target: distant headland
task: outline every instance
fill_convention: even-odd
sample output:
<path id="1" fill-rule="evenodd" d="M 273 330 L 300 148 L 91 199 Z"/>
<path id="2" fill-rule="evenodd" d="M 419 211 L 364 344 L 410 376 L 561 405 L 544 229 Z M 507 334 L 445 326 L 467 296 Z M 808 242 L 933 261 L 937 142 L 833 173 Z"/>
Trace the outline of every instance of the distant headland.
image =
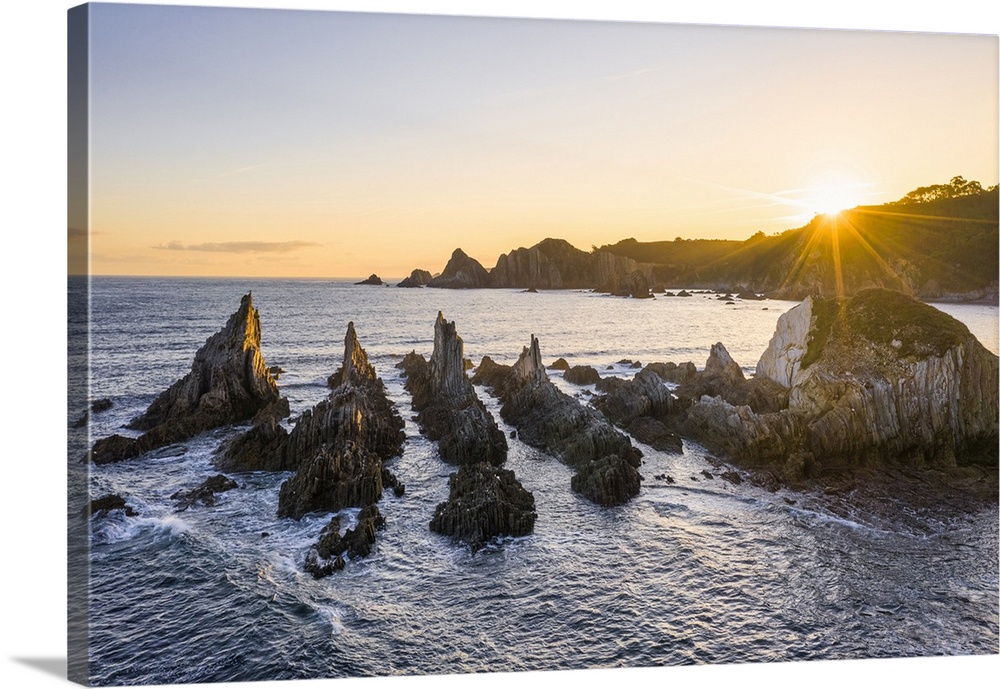
<path id="1" fill-rule="evenodd" d="M 561 239 L 547 238 L 528 248 L 521 247 L 501 255 L 491 270 L 457 247 L 441 272 L 431 277 L 429 271 L 418 269 L 400 285 L 459 289 L 482 288 L 519 288 L 529 290 L 584 289 L 640 298 L 670 289 L 702 288 L 796 300 L 812 295 L 823 297 L 849 296 L 869 287 L 890 288 L 924 300 L 996 302 L 998 293 L 998 186 L 983 189 L 978 182 L 955 177 L 948 183 L 918 188 L 897 201 L 877 206 L 861 206 L 835 214 L 818 215 L 805 226 L 769 236 L 760 231 L 744 241 L 676 238 L 670 241 L 640 242 L 630 238 L 584 251 Z"/>

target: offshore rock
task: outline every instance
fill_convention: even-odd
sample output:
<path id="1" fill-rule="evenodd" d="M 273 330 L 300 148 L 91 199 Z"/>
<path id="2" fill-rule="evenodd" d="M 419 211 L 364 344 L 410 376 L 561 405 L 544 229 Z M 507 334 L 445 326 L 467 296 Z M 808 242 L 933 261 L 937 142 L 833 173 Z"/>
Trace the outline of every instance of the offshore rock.
<path id="1" fill-rule="evenodd" d="M 334 452 L 355 444 L 385 460 L 401 453 L 405 438 L 402 419 L 386 396 L 383 383 L 377 376 L 358 340 L 353 323 L 349 323 L 345 338 L 344 363 L 329 379 L 337 385 L 329 397 L 301 415 L 290 433 L 274 422 L 268 421 L 258 424 L 221 450 L 214 463 L 219 470 L 241 471 L 258 470 L 279 471 L 296 470 L 304 461 L 313 459 L 322 447 L 327 446 Z"/>
<path id="2" fill-rule="evenodd" d="M 563 375 L 564 379 L 571 383 L 578 385 L 589 385 L 598 383 L 601 379 L 600 375 L 594 367 L 583 365 L 578 365 L 572 367 L 565 371 Z"/>
<path id="3" fill-rule="evenodd" d="M 623 504 L 639 493 L 641 477 L 636 470 L 619 455 L 609 455 L 581 465 L 571 480 L 571 488 L 597 504 L 607 507 Z"/>
<path id="4" fill-rule="evenodd" d="M 439 276 L 430 280 L 427 284 L 428 287 L 461 289 L 466 288 L 481 288 L 490 286 L 490 277 L 485 268 L 477 261 L 467 255 L 459 248 L 454 251 L 445 268 Z"/>
<path id="5" fill-rule="evenodd" d="M 385 528 L 385 520 L 376 505 L 372 504 L 362 508 L 358 515 L 356 526 L 342 535 L 340 534 L 341 520 L 336 515 L 321 532 L 319 540 L 307 553 L 304 568 L 316 578 L 322 578 L 345 568 L 345 559 L 356 559 L 370 555 L 374 547 L 377 532 Z"/>
<path id="6" fill-rule="evenodd" d="M 208 479 L 196 488 L 186 491 L 178 491 L 171 495 L 171 499 L 177 502 L 177 512 L 183 511 L 200 502 L 206 506 L 214 506 L 216 502 L 216 494 L 238 488 L 238 484 L 221 473 Z"/>
<path id="7" fill-rule="evenodd" d="M 376 502 L 381 498 L 383 489 L 381 458 L 352 443 L 345 447 L 334 450 L 324 446 L 310 459 L 302 463 L 296 474 L 281 485 L 279 496 L 278 516 L 298 519 L 310 512 L 336 512 L 349 507 L 363 507 Z"/>
<path id="8" fill-rule="evenodd" d="M 463 465 L 458 472 L 451 474 L 449 481 L 449 499 L 437 506 L 430 524 L 431 530 L 466 542 L 475 553 L 493 539 L 508 536 L 524 536 L 531 533 L 537 517 L 533 495 L 523 487 L 510 470 L 500 469 L 486 463 Z"/>
<path id="9" fill-rule="evenodd" d="M 550 369 L 555 370 L 567 371 L 570 367 L 568 363 L 565 359 L 560 357 L 547 367 Z"/>
<path id="10" fill-rule="evenodd" d="M 996 465 L 998 437 L 998 357 L 984 348 L 960 321 L 893 290 L 871 289 L 844 300 L 809 299 L 782 317 L 757 375 L 780 387 L 789 382 L 787 410 L 758 414 L 747 408 L 704 399 L 692 408 L 687 421 L 692 430 L 736 459 L 779 466 L 787 479 L 828 470 L 897 466 L 947 468 L 965 464 Z"/>
<path id="11" fill-rule="evenodd" d="M 669 415 L 676 411 L 676 401 L 652 366 L 646 366 L 632 380 L 606 379 L 598 389 L 606 393 L 594 399 L 592 403 L 612 422 L 634 435 L 637 439 L 650 445 L 659 450 L 678 453 L 682 451 L 682 443 L 680 437 L 668 428 L 664 422 Z"/>
<path id="12" fill-rule="evenodd" d="M 353 284 L 360 285 L 365 285 L 380 286 L 384 284 L 382 280 L 378 275 L 373 273 L 366 279 Z"/>
<path id="13" fill-rule="evenodd" d="M 222 330 L 209 338 L 197 352 L 190 372 L 159 396 L 143 414 L 131 421 L 129 428 L 146 431 L 164 425 L 174 425 L 186 435 L 196 428 L 202 431 L 224 425 L 248 420 L 271 407 L 280 405 L 281 396 L 260 350 L 261 331 L 258 312 L 253 306 L 251 293 L 242 298 L 239 309 L 230 318 Z"/>
<path id="14" fill-rule="evenodd" d="M 409 288 L 418 287 L 422 287 L 426 285 L 431 281 L 432 277 L 431 273 L 428 271 L 420 269 L 414 269 L 409 276 L 396 285 L 399 287 Z"/>
<path id="15" fill-rule="evenodd" d="M 124 498 L 117 494 L 109 494 L 99 498 L 93 499 L 81 510 L 80 515 L 84 519 L 88 518 L 92 515 L 102 516 L 107 516 L 111 511 L 118 510 L 122 510 L 126 516 L 136 516 L 137 512 L 130 506 L 126 502 Z"/>
<path id="16" fill-rule="evenodd" d="M 288 414 L 288 401 L 281 397 L 260 350 L 261 335 L 258 311 L 253 307 L 251 294 L 242 297 L 240 308 L 229 319 L 223 329 L 208 339 L 197 352 L 190 372 L 161 394 L 142 415 L 132 420 L 128 428 L 147 431 L 137 439 L 116 435 L 98 441 L 89 454 L 89 460 L 99 464 L 119 461 L 137 456 L 152 449 L 181 441 L 215 427 L 255 419 L 280 418 Z"/>
<path id="17" fill-rule="evenodd" d="M 457 465 L 472 464 L 484 462 L 498 467 L 506 461 L 508 445 L 504 435 L 478 396 L 465 372 L 464 343 L 457 334 L 455 323 L 446 321 L 440 311 L 434 325 L 434 348 L 429 365 L 420 355 L 412 354 L 403 359 L 402 365 L 407 374 L 406 388 L 413 396 L 413 408 L 418 411 L 418 420 L 428 438 L 438 441 L 440 455 L 444 461 Z"/>
<path id="18" fill-rule="evenodd" d="M 509 367 L 497 364 L 485 357 L 473 380 L 487 384 L 502 401 L 501 416 L 517 428 L 519 438 L 527 444 L 548 452 L 579 471 L 586 465 L 611 455 L 617 455 L 629 468 L 623 469 L 619 477 L 623 484 L 631 484 L 635 479 L 641 455 L 626 436 L 619 432 L 596 410 L 582 405 L 556 388 L 548 378 L 542 362 L 538 340 L 532 335 L 530 347 L 526 347 L 516 363 Z M 603 504 L 631 493 L 624 487 L 619 487 L 595 501 Z M 594 493 L 587 493 L 588 498 L 595 499 Z"/>

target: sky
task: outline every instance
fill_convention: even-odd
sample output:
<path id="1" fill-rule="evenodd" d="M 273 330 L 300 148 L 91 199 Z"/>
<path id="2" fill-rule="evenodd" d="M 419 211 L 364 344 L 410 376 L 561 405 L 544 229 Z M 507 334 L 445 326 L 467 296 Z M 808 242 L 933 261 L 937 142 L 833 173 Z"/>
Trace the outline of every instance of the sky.
<path id="1" fill-rule="evenodd" d="M 628 237 L 648 242 L 679 237 L 737 239 L 801 226 L 829 204 L 887 203 L 913 189 L 960 175 L 990 185 L 997 183 L 997 38 L 993 36 L 700 26 L 655 23 L 479 18 L 306 11 L 95 4 L 90 17 L 90 191 L 91 271 L 95 274 L 403 277 L 416 267 L 439 272 L 456 246 L 492 268 L 501 253 L 557 236 L 585 250 Z M 86 226 L 86 214 L 70 212 L 71 235 Z"/>

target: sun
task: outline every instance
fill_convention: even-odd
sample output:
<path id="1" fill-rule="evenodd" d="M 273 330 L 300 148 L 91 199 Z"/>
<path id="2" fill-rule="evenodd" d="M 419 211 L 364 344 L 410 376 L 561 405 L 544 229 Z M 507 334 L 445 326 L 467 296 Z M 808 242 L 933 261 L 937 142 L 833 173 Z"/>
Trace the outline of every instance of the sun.
<path id="1" fill-rule="evenodd" d="M 812 212 L 827 216 L 836 216 L 844 211 L 860 205 L 862 196 L 862 190 L 865 185 L 846 182 L 826 182 L 807 189 L 802 200 L 803 204 L 808 206 Z"/>

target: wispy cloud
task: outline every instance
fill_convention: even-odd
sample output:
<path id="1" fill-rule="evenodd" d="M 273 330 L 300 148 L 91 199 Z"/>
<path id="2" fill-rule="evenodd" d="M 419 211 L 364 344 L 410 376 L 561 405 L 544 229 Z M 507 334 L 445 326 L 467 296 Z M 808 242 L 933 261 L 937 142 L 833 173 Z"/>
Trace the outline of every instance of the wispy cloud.
<path id="1" fill-rule="evenodd" d="M 286 253 L 309 247 L 320 246 L 318 243 L 294 240 L 293 241 L 277 242 L 256 241 L 186 244 L 176 241 L 171 241 L 164 245 L 156 245 L 152 248 L 174 251 L 190 251 L 236 253 Z"/>

